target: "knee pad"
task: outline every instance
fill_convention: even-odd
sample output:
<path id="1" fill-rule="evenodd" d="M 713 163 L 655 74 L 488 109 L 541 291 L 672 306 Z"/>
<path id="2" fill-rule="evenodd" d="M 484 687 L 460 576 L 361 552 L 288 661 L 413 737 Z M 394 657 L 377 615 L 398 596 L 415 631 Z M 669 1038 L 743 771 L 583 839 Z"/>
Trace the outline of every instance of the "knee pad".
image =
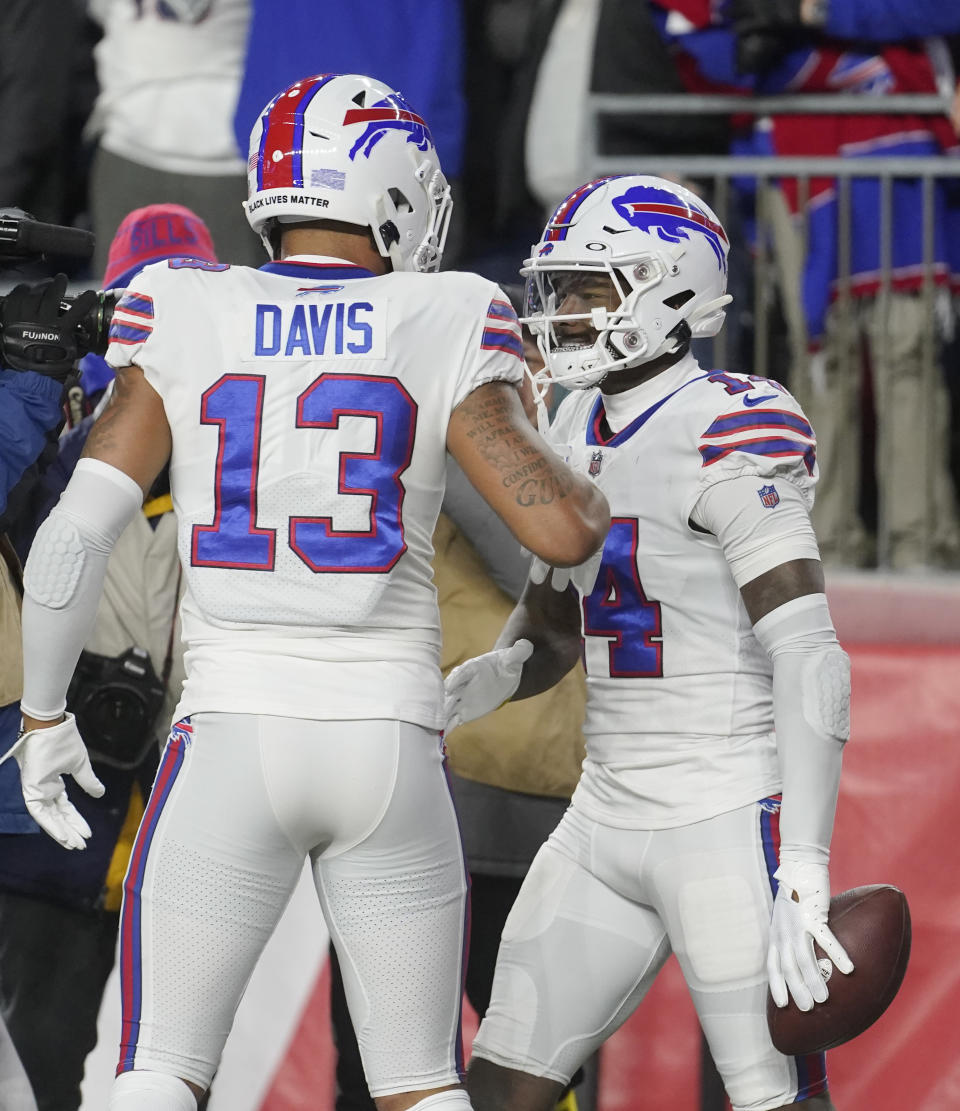
<path id="1" fill-rule="evenodd" d="M 465 1089 L 459 1088 L 438 1092 L 420 1101 L 407 1110 L 409 1111 L 472 1111 L 472 1105 Z"/>
<path id="2" fill-rule="evenodd" d="M 133 1070 L 117 1075 L 112 1088 L 108 1111 L 196 1111 L 197 1105 L 195 1097 L 186 1082 L 175 1076 L 147 1070 Z"/>

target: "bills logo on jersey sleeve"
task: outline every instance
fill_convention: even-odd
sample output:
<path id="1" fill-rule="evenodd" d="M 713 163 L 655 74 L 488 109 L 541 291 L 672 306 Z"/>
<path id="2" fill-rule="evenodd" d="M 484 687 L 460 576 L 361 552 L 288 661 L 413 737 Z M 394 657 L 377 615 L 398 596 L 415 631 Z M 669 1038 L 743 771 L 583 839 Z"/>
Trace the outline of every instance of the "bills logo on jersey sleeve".
<path id="1" fill-rule="evenodd" d="M 715 419 L 702 435 L 698 447 L 704 467 L 711 466 L 735 452 L 776 459 L 796 457 L 802 460 L 808 474 L 813 475 L 816 461 L 814 432 L 808 421 L 799 413 L 760 406 L 746 411 L 725 414 Z"/>
<path id="2" fill-rule="evenodd" d="M 703 235 L 708 241 L 722 271 L 726 272 L 726 250 L 729 245 L 724 229 L 704 212 L 691 204 L 680 205 L 676 194 L 650 186 L 637 185 L 612 201 L 616 213 L 631 225 L 646 233 L 655 233 L 664 241 L 676 244 L 682 239 L 690 239 L 691 233 Z"/>
<path id="3" fill-rule="evenodd" d="M 503 350 L 523 361 L 523 347 L 519 320 L 511 304 L 505 300 L 494 298 L 489 305 L 481 337 L 481 350 Z"/>

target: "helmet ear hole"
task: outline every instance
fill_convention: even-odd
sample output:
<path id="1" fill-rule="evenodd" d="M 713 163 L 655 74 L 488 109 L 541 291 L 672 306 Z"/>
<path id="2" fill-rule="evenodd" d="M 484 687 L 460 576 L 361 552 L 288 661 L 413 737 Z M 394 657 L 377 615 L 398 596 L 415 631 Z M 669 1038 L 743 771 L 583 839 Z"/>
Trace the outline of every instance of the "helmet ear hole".
<path id="1" fill-rule="evenodd" d="M 388 194 L 395 207 L 398 214 L 405 214 L 413 211 L 413 205 L 403 193 L 401 190 L 395 187 L 391 187 L 388 191 Z"/>
<path id="2" fill-rule="evenodd" d="M 674 294 L 664 300 L 663 304 L 676 311 L 689 301 L 695 297 L 695 292 L 689 289 L 684 291 Z"/>

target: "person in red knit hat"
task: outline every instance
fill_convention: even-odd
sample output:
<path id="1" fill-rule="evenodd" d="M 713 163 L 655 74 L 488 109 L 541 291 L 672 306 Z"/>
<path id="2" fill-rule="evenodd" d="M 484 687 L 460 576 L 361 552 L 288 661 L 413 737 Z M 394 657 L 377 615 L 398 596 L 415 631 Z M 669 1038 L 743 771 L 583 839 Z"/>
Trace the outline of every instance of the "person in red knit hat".
<path id="1" fill-rule="evenodd" d="M 103 280 L 103 289 L 123 288 L 149 263 L 176 257 L 187 257 L 213 262 L 218 262 L 209 228 L 202 219 L 188 208 L 178 204 L 154 204 L 131 211 L 121 223 L 110 245 Z"/>
<path id="2" fill-rule="evenodd" d="M 213 263 L 218 262 L 211 234 L 206 224 L 195 212 L 180 204 L 155 204 L 133 210 L 123 219 L 110 245 L 102 283 L 105 290 L 124 289 L 146 265 L 171 258 L 185 257 Z M 84 411 L 91 412 L 114 376 L 114 372 L 100 355 L 90 353 L 80 361 L 81 385 L 85 396 Z"/>

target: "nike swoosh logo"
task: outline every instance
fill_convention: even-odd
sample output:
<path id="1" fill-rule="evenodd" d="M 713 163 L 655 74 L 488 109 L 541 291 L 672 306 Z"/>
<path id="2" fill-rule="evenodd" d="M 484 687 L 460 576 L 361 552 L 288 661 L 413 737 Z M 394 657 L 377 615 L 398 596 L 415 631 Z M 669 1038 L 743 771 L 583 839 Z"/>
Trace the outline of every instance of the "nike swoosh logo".
<path id="1" fill-rule="evenodd" d="M 775 400 L 777 395 L 763 395 L 759 397 L 744 397 L 743 402 L 746 407 L 753 407 L 760 404 L 765 401 L 770 400 Z"/>

